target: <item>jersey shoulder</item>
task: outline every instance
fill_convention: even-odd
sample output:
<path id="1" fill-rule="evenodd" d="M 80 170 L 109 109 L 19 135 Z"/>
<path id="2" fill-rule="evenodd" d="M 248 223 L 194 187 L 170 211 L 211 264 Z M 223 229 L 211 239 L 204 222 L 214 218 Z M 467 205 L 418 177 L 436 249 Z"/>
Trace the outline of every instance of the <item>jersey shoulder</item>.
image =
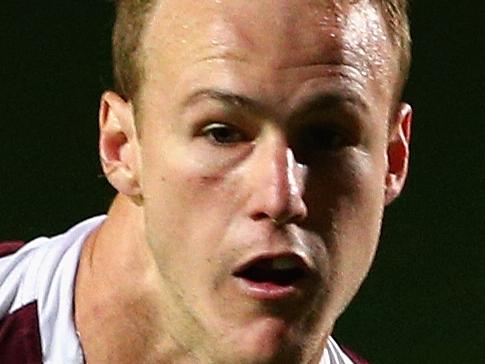
<path id="1" fill-rule="evenodd" d="M 0 258 L 13 254 L 17 251 L 24 245 L 24 241 L 0 241 Z"/>
<path id="2" fill-rule="evenodd" d="M 356 353 L 347 347 L 343 346 L 341 348 L 345 353 L 352 361 L 355 364 L 370 364 L 370 362 L 366 360 Z"/>
<path id="3" fill-rule="evenodd" d="M 336 342 L 332 336 L 330 336 L 327 341 L 327 345 L 325 349 L 324 358 L 320 363 L 331 364 L 371 364 L 367 361 L 346 346 L 340 345 Z"/>
<path id="4" fill-rule="evenodd" d="M 42 363 L 42 351 L 36 300 L 24 299 L 22 287 L 25 283 L 25 278 L 28 272 L 32 257 L 37 248 L 20 241 L 2 241 L 0 245 L 0 362 L 5 364 L 26 363 Z"/>
<path id="5" fill-rule="evenodd" d="M 41 237 L 26 243 L 16 241 L 0 242 L 0 364 L 26 363 L 83 363 L 82 350 L 76 335 L 73 319 L 73 309 L 74 283 L 81 250 L 87 236 L 104 220 L 105 216 L 99 216 L 81 222 L 62 234 L 52 237 Z M 26 356 L 21 353 L 27 353 L 32 356 Z"/>
<path id="6" fill-rule="evenodd" d="M 15 241 L 0 242 L 0 319 L 6 315 L 34 301 L 39 301 L 38 307 L 42 308 L 52 300 L 54 296 L 68 292 L 73 284 L 73 279 L 77 266 L 81 248 L 86 235 L 104 220 L 105 216 L 99 216 L 81 222 L 63 233 L 52 237 L 40 237 L 26 243 Z"/>

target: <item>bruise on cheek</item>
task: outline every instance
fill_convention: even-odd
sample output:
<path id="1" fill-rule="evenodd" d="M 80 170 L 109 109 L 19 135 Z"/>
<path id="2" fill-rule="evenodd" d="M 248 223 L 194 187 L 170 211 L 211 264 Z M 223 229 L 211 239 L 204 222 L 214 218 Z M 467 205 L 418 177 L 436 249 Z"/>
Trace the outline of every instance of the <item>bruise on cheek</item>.
<path id="1" fill-rule="evenodd" d="M 217 199 L 216 195 L 217 196 L 224 196 L 229 197 L 233 200 L 237 200 L 240 192 L 240 184 L 241 178 L 237 177 L 239 174 L 232 171 L 228 173 L 222 173 L 207 175 L 202 174 L 202 175 L 193 178 L 192 183 L 194 184 L 194 188 L 198 189 L 209 195 L 211 199 Z"/>
<path id="2" fill-rule="evenodd" d="M 224 177 L 220 175 L 212 176 L 214 175 L 209 175 L 205 176 L 201 176 L 200 180 L 200 184 L 205 185 L 210 185 L 221 182 L 222 181 Z"/>
<path id="3" fill-rule="evenodd" d="M 232 163 L 228 163 L 224 161 L 220 164 L 213 165 L 209 162 L 206 166 L 206 163 L 202 163 L 197 169 L 194 169 L 189 173 L 184 176 L 185 184 L 191 186 L 193 194 L 201 198 L 204 196 L 210 196 L 210 198 L 214 198 L 215 194 L 220 195 L 227 192 L 227 190 L 235 190 L 228 193 L 234 193 L 237 188 L 238 182 L 237 173 Z"/>
<path id="4" fill-rule="evenodd" d="M 241 145 L 229 146 L 219 146 L 211 145 L 201 137 L 194 145 L 190 152 L 191 156 L 185 158 L 190 161 L 188 166 L 185 167 L 191 179 L 197 179 L 201 182 L 212 183 L 220 181 L 237 171 L 244 163 L 251 154 L 254 148 L 254 143 L 242 143 Z"/>

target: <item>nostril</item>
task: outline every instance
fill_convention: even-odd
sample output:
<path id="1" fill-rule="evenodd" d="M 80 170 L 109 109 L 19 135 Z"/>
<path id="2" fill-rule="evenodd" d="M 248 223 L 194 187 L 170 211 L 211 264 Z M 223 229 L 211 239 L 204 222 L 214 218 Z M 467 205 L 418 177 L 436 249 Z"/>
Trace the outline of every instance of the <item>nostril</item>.
<path id="1" fill-rule="evenodd" d="M 253 215 L 252 218 L 255 221 L 262 221 L 266 220 L 278 227 L 283 226 L 292 222 L 293 218 L 288 214 L 286 213 L 278 215 L 275 217 L 273 217 L 268 214 L 263 212 L 260 212 Z"/>
<path id="2" fill-rule="evenodd" d="M 288 211 L 284 211 L 286 212 L 280 214 L 273 217 L 266 213 L 262 212 L 256 213 L 251 216 L 254 221 L 261 221 L 268 220 L 273 224 L 278 227 L 282 227 L 282 226 L 294 223 L 301 223 L 305 219 L 306 213 L 306 206 L 304 214 L 296 213 L 291 213 Z"/>
<path id="3" fill-rule="evenodd" d="M 271 217 L 267 214 L 263 212 L 260 212 L 256 213 L 251 216 L 254 221 L 258 221 L 266 219 L 271 220 Z"/>

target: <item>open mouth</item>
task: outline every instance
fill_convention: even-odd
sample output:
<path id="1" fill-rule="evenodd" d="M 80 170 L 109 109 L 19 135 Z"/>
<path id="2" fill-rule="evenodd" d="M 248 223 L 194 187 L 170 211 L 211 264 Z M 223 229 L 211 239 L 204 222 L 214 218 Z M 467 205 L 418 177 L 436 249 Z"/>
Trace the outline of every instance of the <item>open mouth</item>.
<path id="1" fill-rule="evenodd" d="M 293 286 L 299 281 L 306 277 L 306 270 L 301 259 L 295 256 L 283 256 L 285 257 L 269 258 L 261 258 L 247 264 L 235 273 L 234 276 L 256 284 L 268 284 L 281 287 Z"/>

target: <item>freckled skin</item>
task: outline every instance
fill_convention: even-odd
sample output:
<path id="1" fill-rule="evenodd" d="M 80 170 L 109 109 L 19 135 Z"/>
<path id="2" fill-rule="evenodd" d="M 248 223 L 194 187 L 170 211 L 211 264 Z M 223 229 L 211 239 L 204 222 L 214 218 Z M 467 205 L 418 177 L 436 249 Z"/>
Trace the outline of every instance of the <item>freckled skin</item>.
<path id="1" fill-rule="evenodd" d="M 388 123 L 392 122 L 393 90 L 397 75 L 395 53 L 386 36 L 384 22 L 373 3 L 363 0 L 354 6 L 345 2 L 298 0 L 266 1 L 229 0 L 211 1 L 168 0 L 159 3 L 143 36 L 143 62 L 146 76 L 141 86 L 136 116 L 139 127 L 139 164 L 134 174 L 139 179 L 144 243 L 148 243 L 157 272 L 153 284 L 157 302 L 162 302 L 163 314 L 154 315 L 163 332 L 164 345 L 159 353 L 161 362 L 179 363 L 317 363 L 336 320 L 354 295 L 367 273 L 377 248 L 389 172 L 388 153 L 389 142 Z M 282 248 L 291 249 L 302 254 L 319 274 L 303 293 L 283 302 L 270 303 L 257 301 L 242 293 L 232 274 L 236 266 L 254 253 Z M 271 219 L 285 220 L 283 225 L 276 228 Z M 224 93 L 223 101 L 214 91 Z"/>

